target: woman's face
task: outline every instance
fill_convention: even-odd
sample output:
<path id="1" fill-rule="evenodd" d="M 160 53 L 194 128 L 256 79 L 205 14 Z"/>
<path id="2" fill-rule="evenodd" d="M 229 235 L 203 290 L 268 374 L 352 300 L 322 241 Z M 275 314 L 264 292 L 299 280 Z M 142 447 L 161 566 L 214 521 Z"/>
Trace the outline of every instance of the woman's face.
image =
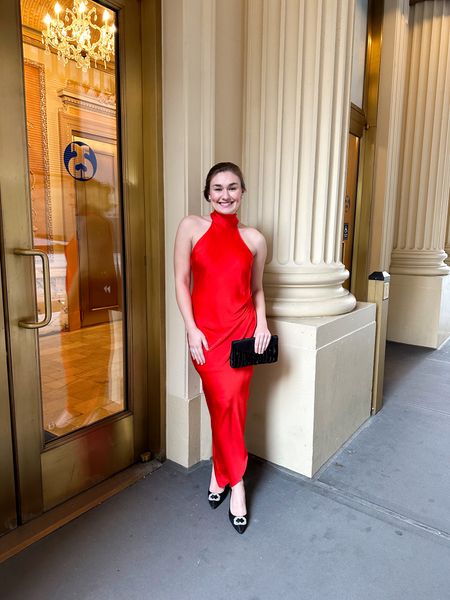
<path id="1" fill-rule="evenodd" d="M 219 213 L 226 214 L 233 214 L 237 212 L 241 203 L 243 192 L 239 177 L 230 171 L 225 171 L 217 174 L 211 179 L 209 195 L 213 209 Z"/>

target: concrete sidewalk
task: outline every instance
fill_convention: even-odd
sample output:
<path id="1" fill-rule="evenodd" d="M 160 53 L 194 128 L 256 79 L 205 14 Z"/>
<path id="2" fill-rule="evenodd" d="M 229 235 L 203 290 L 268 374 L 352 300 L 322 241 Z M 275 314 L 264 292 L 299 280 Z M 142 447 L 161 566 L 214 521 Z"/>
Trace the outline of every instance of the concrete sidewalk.
<path id="1" fill-rule="evenodd" d="M 210 470 L 206 464 L 187 474 L 170 462 L 143 480 L 0 565 L 0 598 L 7 600 L 36 600 L 53 598 L 91 600 L 139 599 L 166 600 L 240 599 L 251 600 L 305 599 L 312 600 L 446 600 L 450 597 L 450 342 L 444 348 L 434 351 L 389 343 L 386 364 L 385 405 L 313 480 L 296 477 L 256 459 L 250 461 L 246 479 L 250 512 L 250 525 L 243 537 L 235 533 L 227 519 L 228 501 L 215 511 L 209 509 L 206 496 Z"/>

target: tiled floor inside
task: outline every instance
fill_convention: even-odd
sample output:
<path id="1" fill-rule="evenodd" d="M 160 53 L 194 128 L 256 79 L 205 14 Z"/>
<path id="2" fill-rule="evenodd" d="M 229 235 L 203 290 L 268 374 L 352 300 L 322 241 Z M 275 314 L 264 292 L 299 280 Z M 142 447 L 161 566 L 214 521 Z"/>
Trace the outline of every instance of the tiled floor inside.
<path id="1" fill-rule="evenodd" d="M 48 436 L 60 436 L 109 416 L 124 409 L 122 321 L 117 321 L 84 328 L 73 331 L 56 333 L 46 336 L 40 336 L 39 341 L 41 373 L 43 420 L 44 428 Z"/>
<path id="2" fill-rule="evenodd" d="M 250 525 L 243 537 L 235 533 L 227 519 L 227 502 L 215 511 L 209 509 L 206 496 L 210 467 L 206 463 L 189 474 L 168 461 L 156 472 L 4 563 L 0 565 L 1 595 L 6 600 L 60 598 L 86 600 L 198 600 L 209 599 L 282 600 L 448 600 L 450 596 L 450 464 L 450 344 L 437 351 L 390 344 L 387 351 L 385 405 L 312 481 L 282 471 L 255 458 L 250 461 L 246 479 L 250 512 Z"/>

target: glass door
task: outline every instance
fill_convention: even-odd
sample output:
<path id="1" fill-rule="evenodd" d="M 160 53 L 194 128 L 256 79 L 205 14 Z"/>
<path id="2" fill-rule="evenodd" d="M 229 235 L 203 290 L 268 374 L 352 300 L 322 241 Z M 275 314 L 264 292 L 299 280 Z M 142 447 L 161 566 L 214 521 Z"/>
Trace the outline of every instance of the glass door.
<path id="1" fill-rule="evenodd" d="M 131 464 L 145 448 L 146 354 L 145 328 L 140 321 L 145 313 L 145 264 L 141 257 L 145 243 L 140 124 L 140 105 L 135 105 L 140 83 L 139 13 L 137 0 L 101 3 L 90 0 L 44 0 L 6 0 L 1 23 L 2 80 L 0 126 L 2 145 L 0 152 L 1 204 L 3 226 L 2 269 L 5 339 L 9 351 L 8 376 L 0 374 L 0 384 L 8 393 L 12 424 L 9 445 L 15 449 L 16 497 L 8 496 L 10 502 L 17 501 L 20 522 L 27 521 Z"/>

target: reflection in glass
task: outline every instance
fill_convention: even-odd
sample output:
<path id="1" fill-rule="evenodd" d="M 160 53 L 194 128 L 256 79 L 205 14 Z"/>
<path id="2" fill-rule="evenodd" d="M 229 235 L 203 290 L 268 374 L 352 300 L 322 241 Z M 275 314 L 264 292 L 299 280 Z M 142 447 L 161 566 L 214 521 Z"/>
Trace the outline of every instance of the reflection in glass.
<path id="1" fill-rule="evenodd" d="M 57 50 L 46 52 L 41 34 L 48 24 L 47 13 L 54 15 L 54 2 L 35 3 L 31 0 L 21 0 L 26 109 L 32 217 L 34 246 L 48 253 L 50 261 L 53 317 L 50 324 L 39 331 L 43 426 L 46 442 L 125 409 L 124 382 L 122 251 L 121 203 L 117 138 L 116 94 L 114 53 L 106 63 L 58 60 Z M 42 275 L 40 263 L 36 262 L 38 313 L 43 312 Z M 74 7 L 74 0 L 66 0 L 58 5 L 59 18 Z M 99 3 L 85 2 L 87 12 L 95 8 L 100 20 L 105 10 Z M 114 27 L 115 15 L 110 9 L 107 22 L 109 27 Z"/>

